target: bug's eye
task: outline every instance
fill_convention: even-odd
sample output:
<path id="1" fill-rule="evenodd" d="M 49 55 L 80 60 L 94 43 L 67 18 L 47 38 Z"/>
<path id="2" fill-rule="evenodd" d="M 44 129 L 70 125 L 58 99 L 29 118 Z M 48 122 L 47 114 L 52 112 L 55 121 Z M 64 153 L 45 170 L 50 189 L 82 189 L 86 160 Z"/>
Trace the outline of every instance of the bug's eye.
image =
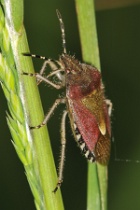
<path id="1" fill-rule="evenodd" d="M 73 74 L 76 74 L 76 71 L 75 70 L 71 70 L 72 75 Z"/>
<path id="2" fill-rule="evenodd" d="M 67 68 L 66 71 L 67 74 L 70 74 L 71 73 L 71 69 L 69 68 Z"/>
<path id="3" fill-rule="evenodd" d="M 67 69 L 66 72 L 67 74 L 71 74 L 75 75 L 76 73 L 76 71 L 75 70 Z"/>

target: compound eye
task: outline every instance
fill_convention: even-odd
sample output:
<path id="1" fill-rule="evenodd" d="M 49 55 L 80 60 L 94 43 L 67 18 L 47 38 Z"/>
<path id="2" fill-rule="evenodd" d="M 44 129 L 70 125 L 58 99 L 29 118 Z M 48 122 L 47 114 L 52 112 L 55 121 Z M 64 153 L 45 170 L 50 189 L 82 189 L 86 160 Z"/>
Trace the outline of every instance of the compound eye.
<path id="1" fill-rule="evenodd" d="M 72 75 L 73 74 L 76 74 L 76 71 L 75 70 L 71 70 Z"/>
<path id="2" fill-rule="evenodd" d="M 67 68 L 66 71 L 67 75 L 68 74 L 71 72 L 70 69 Z"/>

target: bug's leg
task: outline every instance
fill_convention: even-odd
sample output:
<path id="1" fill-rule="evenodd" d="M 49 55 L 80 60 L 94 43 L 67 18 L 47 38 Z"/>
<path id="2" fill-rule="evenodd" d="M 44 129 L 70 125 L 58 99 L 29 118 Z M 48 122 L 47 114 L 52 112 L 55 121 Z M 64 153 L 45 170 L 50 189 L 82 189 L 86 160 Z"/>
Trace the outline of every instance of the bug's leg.
<path id="1" fill-rule="evenodd" d="M 57 76 L 58 80 L 59 79 L 62 83 L 64 79 L 64 76 L 60 73 L 63 71 L 64 73 L 64 69 L 60 69 L 62 68 L 57 66 L 58 65 L 60 66 L 59 62 L 57 61 L 51 60 L 53 59 L 47 59 L 49 60 L 45 60 L 41 69 L 39 72 L 40 75 L 43 75 L 46 69 L 47 65 L 49 65 L 52 71 L 51 73 L 47 75 L 47 79 L 48 78 L 54 75 Z M 41 81 L 41 80 L 39 81 L 38 79 L 38 85 Z M 57 65 L 56 64 L 57 62 Z"/>
<path id="2" fill-rule="evenodd" d="M 55 62 L 53 60 L 48 58 L 44 56 L 37 55 L 29 53 L 21 53 L 25 56 L 32 57 L 33 58 L 37 58 L 43 60 L 45 60 L 43 65 L 39 73 L 41 74 L 39 75 L 43 75 L 44 72 L 47 66 L 47 64 L 51 63 L 49 62 Z"/>
<path id="3" fill-rule="evenodd" d="M 32 73 L 22 72 L 23 75 L 32 76 L 30 77 L 35 77 L 40 80 L 43 81 L 48 84 L 52 86 L 57 89 L 60 89 L 64 86 L 60 84 L 56 84 L 51 81 L 48 79 L 44 77 L 38 73 Z"/>
<path id="4" fill-rule="evenodd" d="M 30 129 L 38 129 L 42 127 L 47 123 L 54 111 L 57 107 L 59 104 L 64 103 L 65 103 L 65 98 L 59 98 L 61 99 L 56 99 L 54 103 L 49 111 L 46 115 L 42 123 L 36 126 L 30 126 Z"/>
<path id="5" fill-rule="evenodd" d="M 23 56 L 27 56 L 40 59 L 45 60 L 49 60 L 47 57 L 34 54 L 28 53 L 29 52 L 25 53 L 22 53 Z"/>
<path id="6" fill-rule="evenodd" d="M 111 101 L 108 99 L 105 100 L 105 101 L 108 107 L 108 112 L 109 116 L 111 116 L 112 110 L 112 106 L 113 106 Z"/>
<path id="7" fill-rule="evenodd" d="M 62 117 L 61 126 L 61 153 L 59 166 L 58 181 L 56 186 L 54 190 L 52 191 L 55 193 L 61 185 L 61 184 L 63 180 L 63 173 L 64 165 L 65 157 L 66 141 L 66 121 L 67 111 L 65 110 Z"/>
<path id="8" fill-rule="evenodd" d="M 33 54 L 29 53 L 21 53 L 25 56 L 32 57 L 33 58 L 37 58 L 43 60 L 45 60 L 41 69 L 39 73 L 41 76 L 42 76 L 47 66 L 47 64 L 50 64 L 48 63 L 53 62 L 53 60 L 46 58 L 48 57 Z M 42 81 L 42 80 L 36 77 L 37 79 L 37 85 L 39 85 Z M 35 75 L 31 75 L 29 76 L 33 76 Z M 28 75 L 27 73 L 26 75 Z"/>
<path id="9" fill-rule="evenodd" d="M 43 76 L 44 73 L 48 64 L 52 62 L 52 63 L 54 62 L 50 59 L 46 59 L 48 60 L 44 59 L 45 60 L 42 67 L 40 71 L 39 70 L 39 75 Z M 44 80 L 42 80 L 38 78 L 37 79 L 37 85 L 38 85 Z M 42 57 L 42 56 L 41 55 L 41 57 Z M 45 58 L 45 57 L 44 56 L 44 58 Z"/>
<path id="10" fill-rule="evenodd" d="M 39 72 L 40 75 L 43 75 L 46 69 L 47 65 L 49 65 L 52 71 L 56 72 L 54 73 L 58 78 L 62 83 L 64 79 L 63 75 L 61 75 L 60 71 L 65 71 L 63 70 L 58 68 L 57 66 L 58 64 L 60 66 L 59 60 L 58 62 L 57 60 L 55 64 L 55 62 L 53 59 L 50 59 L 44 56 L 37 55 L 29 53 L 23 53 L 24 56 L 29 56 L 34 58 L 38 58 L 44 60 L 44 61 L 43 65 L 40 71 Z M 41 80 L 37 79 L 37 83 L 38 85 L 43 81 L 40 79 Z M 51 76 L 51 72 L 50 74 L 46 77 L 50 77 Z M 57 65 L 56 64 L 57 63 Z"/>
<path id="11" fill-rule="evenodd" d="M 33 58 L 37 58 L 43 60 L 44 60 L 43 66 L 42 67 L 39 73 L 40 75 L 44 75 L 43 74 L 47 66 L 48 63 L 53 71 L 54 71 L 58 69 L 56 65 L 54 60 L 47 58 L 47 57 L 34 54 L 28 53 L 21 53 L 25 56 L 28 56 Z"/>

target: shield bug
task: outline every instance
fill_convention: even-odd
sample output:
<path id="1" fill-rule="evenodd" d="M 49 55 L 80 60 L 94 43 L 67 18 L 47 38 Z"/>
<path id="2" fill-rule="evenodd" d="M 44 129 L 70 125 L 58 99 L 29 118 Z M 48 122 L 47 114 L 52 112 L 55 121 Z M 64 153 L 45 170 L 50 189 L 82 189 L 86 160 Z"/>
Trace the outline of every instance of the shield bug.
<path id="1" fill-rule="evenodd" d="M 57 10 L 57 14 L 60 24 L 62 40 L 63 49 L 63 53 L 59 58 L 59 60 L 55 60 L 49 59 L 45 57 L 28 53 L 24 53 L 23 55 L 38 58 L 45 60 L 43 65 L 39 73 L 28 73 L 24 72 L 22 74 L 36 77 L 38 84 L 43 81 L 57 89 L 65 88 L 65 97 L 56 99 L 54 103 L 41 124 L 30 128 L 33 129 L 38 129 L 46 124 L 50 118 L 57 106 L 62 103 L 66 103 L 66 109 L 62 115 L 61 128 L 61 155 L 59 168 L 58 181 L 56 188 L 54 190 L 55 193 L 60 186 L 63 178 L 63 171 L 65 155 L 66 139 L 65 129 L 66 119 L 67 114 L 68 114 L 70 121 L 71 126 L 75 139 L 83 153 L 86 158 L 91 162 L 97 161 L 102 164 L 107 164 L 109 159 L 110 153 L 110 135 L 111 137 L 110 119 L 109 115 L 111 114 L 111 102 L 105 98 L 104 92 L 104 88 L 101 77 L 101 74 L 96 67 L 83 63 L 79 62 L 75 57 L 68 54 L 66 50 L 66 45 L 64 25 L 60 12 Z M 43 74 L 48 64 L 52 71 L 45 77 Z M 53 77 L 57 78 L 58 82 L 54 83 L 52 79 Z"/>

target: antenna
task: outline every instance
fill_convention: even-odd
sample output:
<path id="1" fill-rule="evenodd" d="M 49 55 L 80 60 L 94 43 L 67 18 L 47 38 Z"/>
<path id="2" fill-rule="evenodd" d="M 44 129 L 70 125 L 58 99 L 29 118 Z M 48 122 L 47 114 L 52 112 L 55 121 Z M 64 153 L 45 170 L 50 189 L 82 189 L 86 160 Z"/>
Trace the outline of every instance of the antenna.
<path id="1" fill-rule="evenodd" d="M 67 53 L 66 46 L 65 32 L 65 29 L 63 20 L 61 14 L 57 8 L 56 12 L 60 23 L 60 27 L 61 31 L 62 41 L 63 53 L 66 54 Z"/>

